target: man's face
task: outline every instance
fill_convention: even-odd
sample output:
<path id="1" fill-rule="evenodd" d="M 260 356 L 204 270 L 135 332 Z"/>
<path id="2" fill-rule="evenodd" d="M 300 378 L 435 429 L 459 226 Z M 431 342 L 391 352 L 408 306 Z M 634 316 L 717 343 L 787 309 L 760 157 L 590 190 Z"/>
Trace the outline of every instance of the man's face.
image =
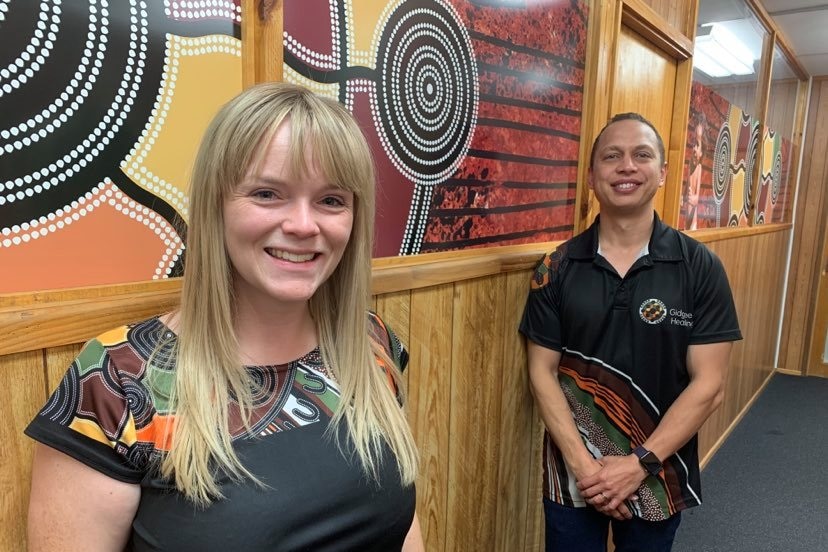
<path id="1" fill-rule="evenodd" d="M 589 187 L 594 191 L 602 212 L 624 214 L 636 214 L 653 211 L 652 201 L 658 189 L 662 186 L 666 173 L 666 166 L 660 157 L 657 138 L 654 132 L 648 125 L 636 120 L 623 120 L 611 124 L 603 132 L 596 147 L 595 159 L 588 176 Z"/>

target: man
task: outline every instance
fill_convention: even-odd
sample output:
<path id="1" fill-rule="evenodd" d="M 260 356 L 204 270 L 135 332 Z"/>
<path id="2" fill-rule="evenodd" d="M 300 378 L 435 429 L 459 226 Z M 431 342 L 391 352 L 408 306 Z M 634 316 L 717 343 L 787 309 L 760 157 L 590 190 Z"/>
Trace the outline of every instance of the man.
<path id="1" fill-rule="evenodd" d="M 544 500 L 547 551 L 605 551 L 610 521 L 617 551 L 670 551 L 682 510 L 700 504 L 696 431 L 721 402 L 732 342 L 741 338 L 730 289 L 721 262 L 704 246 L 662 223 L 654 212 L 653 199 L 666 174 L 664 143 L 653 125 L 637 113 L 617 114 L 600 133 L 592 148 L 588 182 L 600 205 L 600 215 L 588 230 L 568 241 L 543 259 L 534 275 L 520 329 L 527 339 L 530 385 L 546 428 L 544 452 Z"/>

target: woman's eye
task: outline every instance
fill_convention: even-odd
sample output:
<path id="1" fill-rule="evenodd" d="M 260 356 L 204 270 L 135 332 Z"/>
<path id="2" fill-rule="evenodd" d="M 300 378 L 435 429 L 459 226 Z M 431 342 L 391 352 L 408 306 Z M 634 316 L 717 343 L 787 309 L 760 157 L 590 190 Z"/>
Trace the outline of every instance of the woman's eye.
<path id="1" fill-rule="evenodd" d="M 345 201 L 342 197 L 336 196 L 327 196 L 322 199 L 322 203 L 327 206 L 334 207 L 341 207 L 346 205 Z"/>
<path id="2" fill-rule="evenodd" d="M 264 199 L 266 200 L 273 199 L 277 196 L 272 190 L 268 190 L 258 190 L 253 193 L 253 196 L 259 199 Z"/>

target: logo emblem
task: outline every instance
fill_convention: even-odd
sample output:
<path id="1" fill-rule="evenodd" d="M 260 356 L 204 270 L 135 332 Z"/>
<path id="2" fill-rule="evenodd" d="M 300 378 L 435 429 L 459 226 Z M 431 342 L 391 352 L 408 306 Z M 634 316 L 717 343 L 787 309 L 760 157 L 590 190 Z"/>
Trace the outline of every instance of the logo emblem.
<path id="1" fill-rule="evenodd" d="M 664 303 L 658 299 L 652 298 L 644 301 L 639 308 L 639 312 L 642 320 L 649 324 L 657 324 L 663 321 L 667 314 L 667 309 Z"/>

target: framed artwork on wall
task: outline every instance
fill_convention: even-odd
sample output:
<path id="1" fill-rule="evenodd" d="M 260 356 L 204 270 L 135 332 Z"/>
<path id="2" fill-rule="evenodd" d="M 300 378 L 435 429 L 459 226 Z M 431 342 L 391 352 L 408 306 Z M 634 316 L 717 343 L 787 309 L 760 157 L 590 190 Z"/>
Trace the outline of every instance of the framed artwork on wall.
<path id="1" fill-rule="evenodd" d="M 218 106 L 241 90 L 241 1 L 185 2 L 178 0 L 45 0 L 38 2 L 19 0 L 4 3 L 0 12 L 0 265 L 0 293 L 9 293 L 164 279 L 179 272 L 188 210 L 187 196 L 189 171 L 201 135 Z"/>
<path id="2" fill-rule="evenodd" d="M 376 257 L 382 257 L 565 239 L 572 236 L 586 55 L 587 2 L 492 0 L 399 0 L 388 2 L 349 0 L 309 0 L 284 3 L 284 80 L 300 83 L 342 101 L 357 116 L 374 150 L 379 174 Z"/>

